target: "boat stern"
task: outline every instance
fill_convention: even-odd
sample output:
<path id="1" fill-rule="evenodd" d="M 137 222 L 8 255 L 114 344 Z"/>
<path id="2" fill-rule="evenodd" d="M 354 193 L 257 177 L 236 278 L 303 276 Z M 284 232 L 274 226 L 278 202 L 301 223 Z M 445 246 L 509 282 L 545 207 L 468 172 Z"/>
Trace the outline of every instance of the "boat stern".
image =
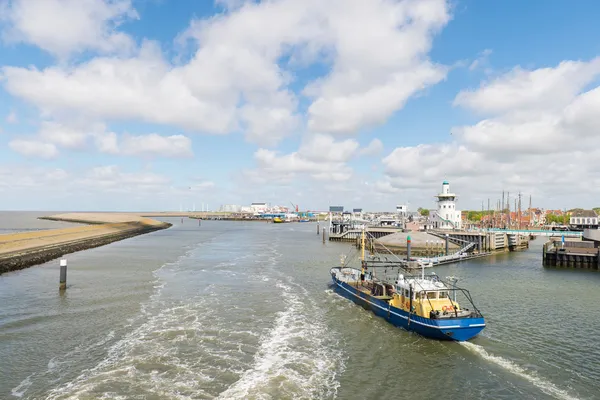
<path id="1" fill-rule="evenodd" d="M 452 319 L 444 321 L 440 321 L 439 326 L 439 332 L 446 340 L 463 341 L 467 341 L 478 335 L 485 327 L 485 322 L 483 317 L 478 318 L 470 318 Z"/>

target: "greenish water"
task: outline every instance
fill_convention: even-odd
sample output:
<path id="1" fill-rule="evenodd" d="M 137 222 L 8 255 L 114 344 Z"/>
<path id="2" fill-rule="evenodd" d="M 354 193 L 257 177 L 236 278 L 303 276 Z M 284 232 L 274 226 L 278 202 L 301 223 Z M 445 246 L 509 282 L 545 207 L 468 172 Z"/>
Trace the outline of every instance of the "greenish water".
<path id="1" fill-rule="evenodd" d="M 0 398 L 36 399 L 380 399 L 384 398 L 437 399 L 594 399 L 600 394 L 600 352 L 596 339 L 600 321 L 600 273 L 541 268 L 541 238 L 533 242 L 530 250 L 436 268 L 439 276 L 456 275 L 471 292 L 488 325 L 481 336 L 466 344 L 433 341 L 394 327 L 331 291 L 328 272 L 351 247 L 341 243 L 322 244 L 314 224 L 276 224 L 221 222 L 198 222 L 176 218 L 172 228 L 69 256 L 68 290 L 63 296 L 58 293 L 58 261 L 0 276 Z"/>

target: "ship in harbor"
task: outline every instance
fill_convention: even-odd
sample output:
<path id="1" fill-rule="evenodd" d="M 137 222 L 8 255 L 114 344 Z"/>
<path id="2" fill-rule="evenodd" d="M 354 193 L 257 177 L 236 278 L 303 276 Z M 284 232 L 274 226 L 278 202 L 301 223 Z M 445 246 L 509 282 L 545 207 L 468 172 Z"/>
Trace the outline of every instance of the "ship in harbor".
<path id="1" fill-rule="evenodd" d="M 469 292 L 465 289 L 456 286 L 456 278 L 450 277 L 448 282 L 441 279 L 434 273 L 425 275 L 424 266 L 421 266 L 421 273 L 417 275 L 412 274 L 403 260 L 394 261 L 381 256 L 365 257 L 365 234 L 363 230 L 361 241 L 361 269 L 349 267 L 343 258 L 341 266 L 332 268 L 330 272 L 335 292 L 371 311 L 394 325 L 420 334 L 425 337 L 444 340 L 465 341 L 474 337 L 484 329 L 485 325 L 484 317 L 475 306 Z M 456 299 L 459 294 L 462 302 L 470 304 L 469 308 L 461 306 Z"/>

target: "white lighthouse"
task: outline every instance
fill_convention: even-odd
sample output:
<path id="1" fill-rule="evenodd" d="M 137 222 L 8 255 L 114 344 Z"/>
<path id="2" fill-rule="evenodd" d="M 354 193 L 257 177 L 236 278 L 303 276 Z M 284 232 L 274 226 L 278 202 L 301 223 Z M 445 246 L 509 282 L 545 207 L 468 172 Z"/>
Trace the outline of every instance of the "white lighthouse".
<path id="1" fill-rule="evenodd" d="M 456 210 L 456 194 L 450 192 L 449 181 L 444 181 L 442 185 L 442 192 L 437 195 L 437 209 L 431 219 L 432 224 L 434 229 L 461 229 L 461 211 Z"/>

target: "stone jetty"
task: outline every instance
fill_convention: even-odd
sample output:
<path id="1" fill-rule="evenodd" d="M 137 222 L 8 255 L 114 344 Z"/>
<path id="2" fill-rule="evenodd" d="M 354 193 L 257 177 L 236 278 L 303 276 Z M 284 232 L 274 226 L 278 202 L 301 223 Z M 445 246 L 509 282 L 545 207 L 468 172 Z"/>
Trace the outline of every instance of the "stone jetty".
<path id="1" fill-rule="evenodd" d="M 80 223 L 85 225 L 69 228 L 46 230 L 24 232 L 4 235 L 0 235 L 0 274 L 42 263 L 58 258 L 66 254 L 100 246 L 116 241 L 170 227 L 171 224 L 150 219 L 139 214 L 119 213 L 70 213 L 41 217 L 44 219 Z"/>

